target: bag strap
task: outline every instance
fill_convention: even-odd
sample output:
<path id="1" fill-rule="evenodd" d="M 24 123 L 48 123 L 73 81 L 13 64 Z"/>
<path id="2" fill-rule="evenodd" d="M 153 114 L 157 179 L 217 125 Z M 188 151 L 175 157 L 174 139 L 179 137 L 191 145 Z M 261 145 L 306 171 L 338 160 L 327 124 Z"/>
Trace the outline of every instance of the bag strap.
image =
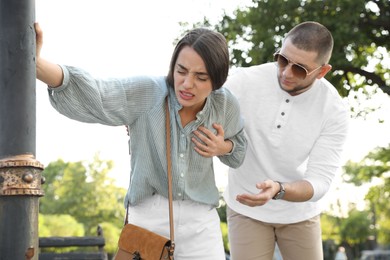
<path id="1" fill-rule="evenodd" d="M 169 207 L 169 213 L 170 231 L 170 235 L 171 245 L 169 250 L 170 252 L 171 257 L 173 257 L 174 249 L 175 249 L 174 234 L 173 210 L 173 206 L 172 183 L 171 162 L 171 153 L 170 122 L 170 118 L 168 100 L 168 96 L 166 99 L 166 147 L 167 167 L 168 185 Z"/>
<path id="2" fill-rule="evenodd" d="M 168 188 L 169 210 L 170 235 L 170 239 L 171 243 L 169 250 L 171 258 L 173 257 L 174 249 L 175 249 L 174 234 L 173 212 L 173 205 L 172 184 L 171 163 L 171 153 L 170 122 L 170 118 L 168 100 L 168 96 L 166 99 L 166 152 L 167 166 Z M 129 203 L 128 202 L 126 209 L 125 225 L 128 224 Z"/>

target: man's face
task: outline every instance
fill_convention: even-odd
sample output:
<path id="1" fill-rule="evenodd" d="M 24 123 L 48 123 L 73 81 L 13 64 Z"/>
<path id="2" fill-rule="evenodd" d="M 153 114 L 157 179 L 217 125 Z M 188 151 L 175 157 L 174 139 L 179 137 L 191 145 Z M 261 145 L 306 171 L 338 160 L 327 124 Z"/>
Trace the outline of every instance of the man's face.
<path id="1" fill-rule="evenodd" d="M 293 45 L 288 38 L 284 42 L 279 54 L 282 54 L 278 58 L 282 60 L 276 64 L 278 64 L 278 80 L 281 88 L 292 95 L 298 95 L 308 90 L 316 79 L 320 79 L 326 74 L 327 70 L 324 64 L 319 64 L 317 61 L 317 53 L 315 52 L 302 50 Z M 307 69 L 305 72 L 303 68 Z"/>

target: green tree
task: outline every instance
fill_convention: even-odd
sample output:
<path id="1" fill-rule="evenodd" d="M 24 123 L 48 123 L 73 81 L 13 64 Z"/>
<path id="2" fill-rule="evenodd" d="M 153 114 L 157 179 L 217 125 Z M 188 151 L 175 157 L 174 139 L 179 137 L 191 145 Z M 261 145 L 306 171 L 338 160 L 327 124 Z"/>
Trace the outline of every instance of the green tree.
<path id="1" fill-rule="evenodd" d="M 366 241 L 370 234 L 369 228 L 371 223 L 370 222 L 369 213 L 366 211 L 359 211 L 355 209 L 349 212 L 348 216 L 345 220 L 341 222 L 340 231 L 341 239 L 348 242 L 350 244 L 358 244 L 363 243 Z"/>
<path id="2" fill-rule="evenodd" d="M 65 162 L 62 160 L 58 160 L 49 164 L 45 169 L 43 173 L 46 179 L 46 184 L 43 186 L 45 195 L 40 202 L 40 212 L 43 214 L 67 214 L 72 216 L 85 226 L 87 235 L 95 235 L 96 231 L 91 234 L 89 230 L 94 230 L 100 222 L 105 221 L 111 222 L 118 226 L 122 225 L 124 212 L 123 207 L 123 201 L 126 190 L 118 187 L 114 184 L 115 180 L 107 175 L 113 166 L 111 161 L 103 161 L 99 159 L 98 155 L 95 155 L 93 161 L 88 163 L 84 162 Z"/>
<path id="3" fill-rule="evenodd" d="M 321 219 L 322 239 L 324 241 L 331 240 L 338 244 L 342 243 L 341 242 L 340 231 L 340 218 L 331 215 L 326 213 L 322 214 L 321 215 Z"/>
<path id="4" fill-rule="evenodd" d="M 359 162 L 348 161 L 344 167 L 345 173 L 345 180 L 359 186 L 363 184 L 372 184 L 365 198 L 369 202 L 372 222 L 371 224 L 377 237 L 379 243 L 387 244 L 390 243 L 390 204 L 388 203 L 390 198 L 390 180 L 389 176 L 390 170 L 390 144 L 386 147 L 378 147 L 372 151 Z"/>
<path id="5" fill-rule="evenodd" d="M 61 236 L 83 236 L 85 233 L 84 228 L 82 224 L 78 223 L 76 219 L 69 215 L 47 215 L 39 214 L 39 231 L 40 237 Z"/>
<path id="6" fill-rule="evenodd" d="M 228 238 L 228 230 L 227 223 L 225 222 L 221 222 L 220 225 L 223 238 L 223 241 L 225 252 L 229 254 L 230 252 L 230 246 Z"/>
<path id="7" fill-rule="evenodd" d="M 390 166 L 388 162 L 390 161 L 390 144 L 386 147 L 378 147 L 370 152 L 359 162 L 348 161 L 344 167 L 345 173 L 345 180 L 352 183 L 356 185 L 361 185 L 364 183 L 368 183 L 376 179 L 380 179 L 384 181 L 388 180 L 388 173 L 390 170 Z M 384 185 L 388 187 L 390 185 Z"/>
<path id="8" fill-rule="evenodd" d="M 105 239 L 106 244 L 105 247 L 105 251 L 110 253 L 112 255 L 117 252 L 118 246 L 118 239 L 122 229 L 122 226 L 119 227 L 115 225 L 110 222 L 103 222 L 99 225 L 101 226 L 103 231 L 103 235 Z M 96 228 L 95 230 L 91 230 L 96 233 Z"/>
<path id="9" fill-rule="evenodd" d="M 84 230 L 84 226 L 76 220 L 76 219 L 69 215 L 47 215 L 39 214 L 39 237 L 66 236 L 84 236 L 85 232 Z M 69 247 L 65 248 L 43 248 L 41 252 L 69 252 L 77 248 L 75 247 Z"/>
<path id="10" fill-rule="evenodd" d="M 53 224 L 56 221 L 47 221 L 50 215 L 64 215 L 76 220 L 76 224 L 69 224 L 69 227 L 78 224 L 82 225 L 83 229 L 81 236 L 95 236 L 97 226 L 102 223 L 106 223 L 105 225 L 101 225 L 105 234 L 110 235 L 106 239 L 106 251 L 116 249 L 117 243 L 122 225 L 123 227 L 124 211 L 123 202 L 126 190 L 115 185 L 114 179 L 107 176 L 113 166 L 112 161 L 106 161 L 100 160 L 97 154 L 91 162 L 65 162 L 60 159 L 49 164 L 44 170 L 43 175 L 46 181 L 43 187 L 45 194 L 40 200 L 40 213 L 42 214 L 40 218 L 40 236 L 49 236 L 53 235 L 68 236 L 67 232 L 63 232 Z M 53 233 L 56 229 L 59 233 Z M 105 228 L 110 228 L 110 230 L 105 230 Z"/>
<path id="11" fill-rule="evenodd" d="M 330 62 L 333 67 L 332 73 L 328 73 L 327 77 L 343 97 L 350 97 L 357 105 L 351 108 L 355 116 L 364 116 L 371 111 L 381 107 L 362 107 L 361 103 L 379 91 L 390 95 L 389 51 L 390 13 L 390 0 L 337 0 L 333 1 L 305 0 L 254 0 L 248 7 L 235 10 L 232 15 L 225 13 L 218 24 L 212 26 L 226 36 L 231 52 L 231 61 L 234 66 L 249 66 L 272 61 L 272 54 L 281 47 L 283 37 L 293 26 L 305 21 L 317 21 L 325 25 L 333 34 L 335 45 L 332 58 Z M 209 20 L 204 17 L 203 25 L 210 26 Z"/>
<path id="12" fill-rule="evenodd" d="M 371 187 L 369 191 L 366 196 L 366 198 L 369 202 L 370 207 L 371 211 L 371 217 L 372 221 L 371 226 L 374 231 L 375 237 L 378 243 L 383 244 L 390 244 L 390 205 L 389 207 L 390 182 L 387 177 L 386 184 L 379 185 Z"/>

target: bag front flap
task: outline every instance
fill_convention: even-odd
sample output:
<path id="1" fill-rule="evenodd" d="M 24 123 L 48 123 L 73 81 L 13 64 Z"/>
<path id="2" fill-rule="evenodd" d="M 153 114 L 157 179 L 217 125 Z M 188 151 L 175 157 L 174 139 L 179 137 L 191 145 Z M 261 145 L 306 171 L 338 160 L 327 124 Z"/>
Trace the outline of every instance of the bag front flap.
<path id="1" fill-rule="evenodd" d="M 170 247 L 170 240 L 167 238 L 152 232 L 140 227 L 130 224 L 126 224 L 122 230 L 119 240 L 118 244 L 119 248 L 130 253 L 134 254 L 135 252 L 139 252 L 141 256 L 152 255 L 161 256 L 164 247 Z"/>

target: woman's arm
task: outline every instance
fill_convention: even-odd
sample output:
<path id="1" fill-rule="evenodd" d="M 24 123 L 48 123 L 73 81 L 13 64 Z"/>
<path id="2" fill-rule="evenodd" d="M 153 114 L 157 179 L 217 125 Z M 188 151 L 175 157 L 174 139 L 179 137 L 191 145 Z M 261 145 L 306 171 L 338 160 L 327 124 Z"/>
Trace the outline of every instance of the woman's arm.
<path id="1" fill-rule="evenodd" d="M 45 83 L 51 87 L 57 87 L 62 85 L 63 79 L 63 72 L 60 66 L 43 59 L 40 56 L 40 52 L 42 48 L 43 42 L 43 33 L 38 23 L 35 23 L 36 41 L 36 78 Z"/>

